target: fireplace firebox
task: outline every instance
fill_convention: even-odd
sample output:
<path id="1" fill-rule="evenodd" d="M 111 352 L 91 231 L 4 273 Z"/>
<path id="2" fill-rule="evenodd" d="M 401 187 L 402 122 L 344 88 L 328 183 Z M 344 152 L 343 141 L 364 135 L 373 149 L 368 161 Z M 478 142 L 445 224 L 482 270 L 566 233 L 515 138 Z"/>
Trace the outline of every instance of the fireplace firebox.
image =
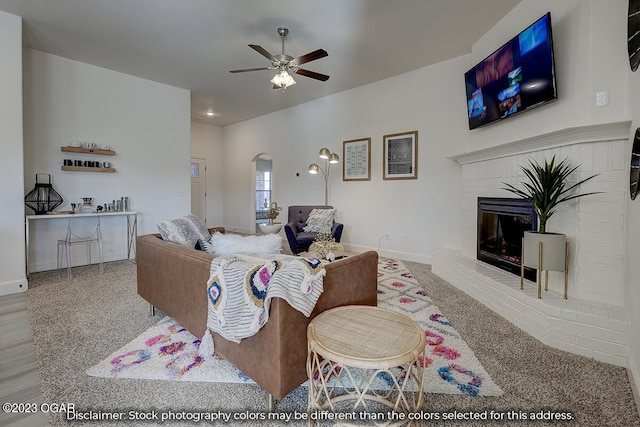
<path id="1" fill-rule="evenodd" d="M 520 276 L 521 268 L 522 239 L 526 230 L 537 230 L 537 216 L 533 208 L 533 204 L 526 200 L 514 198 L 499 198 L 479 197 L 477 215 L 477 259 Z M 535 269 L 525 267 L 524 275 L 527 279 L 536 282 L 537 274 Z"/>

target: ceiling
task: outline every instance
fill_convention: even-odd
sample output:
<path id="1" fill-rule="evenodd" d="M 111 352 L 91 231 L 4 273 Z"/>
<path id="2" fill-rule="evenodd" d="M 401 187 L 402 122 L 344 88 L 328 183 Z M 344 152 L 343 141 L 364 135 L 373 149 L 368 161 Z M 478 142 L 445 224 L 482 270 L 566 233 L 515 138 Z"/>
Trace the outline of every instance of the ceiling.
<path id="1" fill-rule="evenodd" d="M 232 124 L 400 74 L 471 52 L 471 45 L 503 18 L 520 0 L 168 0 L 0 0 L 0 10 L 23 17 L 23 46 L 82 62 L 190 90 L 192 119 L 218 125 Z M 297 84 L 285 91 L 272 89 L 270 80 L 276 72 L 267 70 L 233 74 L 228 70 L 270 66 L 269 61 L 246 45 L 257 44 L 273 54 L 281 54 L 281 40 L 276 30 L 282 25 L 290 29 L 285 44 L 285 53 L 296 57 L 321 48 L 328 52 L 328 57 L 304 64 L 303 68 L 332 76 L 326 83 L 294 74 Z M 210 110 L 216 114 L 211 118 L 205 115 Z"/>

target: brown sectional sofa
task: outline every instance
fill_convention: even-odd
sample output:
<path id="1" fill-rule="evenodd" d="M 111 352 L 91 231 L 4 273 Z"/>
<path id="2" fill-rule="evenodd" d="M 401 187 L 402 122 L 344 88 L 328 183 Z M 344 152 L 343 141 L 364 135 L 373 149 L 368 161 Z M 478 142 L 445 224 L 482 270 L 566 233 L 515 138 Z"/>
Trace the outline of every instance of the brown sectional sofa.
<path id="1" fill-rule="evenodd" d="M 323 285 L 324 289 L 311 316 L 307 318 L 279 297 L 271 302 L 269 322 L 256 334 L 237 343 L 230 342 L 213 332 L 216 351 L 250 377 L 274 398 L 280 399 L 306 381 L 307 327 L 311 319 L 320 313 L 333 307 L 352 304 L 377 305 L 377 252 L 369 251 L 326 264 Z M 206 283 L 210 275 L 211 254 L 162 240 L 159 234 L 150 234 L 137 237 L 137 284 L 138 294 L 165 314 L 171 317 L 197 337 L 201 339 L 206 329 L 208 304 Z M 224 228 L 215 228 L 210 231 L 224 232 Z"/>

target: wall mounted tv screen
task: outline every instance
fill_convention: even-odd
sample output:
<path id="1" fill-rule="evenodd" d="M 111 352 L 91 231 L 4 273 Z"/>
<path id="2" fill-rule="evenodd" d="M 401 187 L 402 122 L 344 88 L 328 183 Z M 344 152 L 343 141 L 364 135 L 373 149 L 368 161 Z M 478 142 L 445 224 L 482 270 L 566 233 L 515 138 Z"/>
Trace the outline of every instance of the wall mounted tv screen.
<path id="1" fill-rule="evenodd" d="M 550 13 L 547 13 L 507 43 L 467 72 L 465 76 L 469 129 L 473 129 L 517 114 L 557 99 Z"/>

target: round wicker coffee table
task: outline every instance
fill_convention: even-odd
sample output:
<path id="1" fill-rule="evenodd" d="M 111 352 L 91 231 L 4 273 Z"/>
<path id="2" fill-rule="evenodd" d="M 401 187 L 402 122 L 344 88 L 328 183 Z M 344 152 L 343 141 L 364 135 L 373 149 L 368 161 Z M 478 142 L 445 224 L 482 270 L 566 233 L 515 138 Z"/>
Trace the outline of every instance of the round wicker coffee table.
<path id="1" fill-rule="evenodd" d="M 368 402 L 376 402 L 396 413 L 404 413 L 402 425 L 410 422 L 405 413 L 419 411 L 423 403 L 423 359 L 426 340 L 423 329 L 410 318 L 397 312 L 377 307 L 351 305 L 328 310 L 313 318 L 308 327 L 308 350 L 307 371 L 309 378 L 308 408 L 310 421 L 314 423 L 314 414 L 329 409 L 334 412 L 356 411 L 381 413 L 380 405 L 372 405 Z M 387 419 L 383 424 L 393 423 L 399 419 Z M 339 406 L 339 402 L 346 402 L 346 406 Z"/>

